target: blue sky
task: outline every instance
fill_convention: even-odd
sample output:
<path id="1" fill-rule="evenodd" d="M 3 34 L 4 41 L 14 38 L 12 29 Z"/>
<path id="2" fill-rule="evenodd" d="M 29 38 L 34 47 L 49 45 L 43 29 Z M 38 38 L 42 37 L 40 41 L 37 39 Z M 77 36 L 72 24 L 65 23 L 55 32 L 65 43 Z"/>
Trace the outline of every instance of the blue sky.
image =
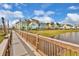
<path id="1" fill-rule="evenodd" d="M 19 3 L 4 3 L 2 4 L 1 2 L 0 7 L 0 18 L 3 17 L 4 17 L 10 21 L 10 24 L 13 24 L 17 22 L 19 18 L 20 19 L 25 19 L 26 18 L 27 19 L 32 18 L 37 19 L 43 22 L 52 22 L 50 21 L 63 23 L 78 24 L 79 22 L 79 4 L 77 3 L 69 3 L 71 4 L 67 3 L 56 3 L 58 4 L 54 3 L 31 3 L 29 4 L 25 3 L 27 4 Z M 1 19 L 0 21 L 1 23 Z"/>

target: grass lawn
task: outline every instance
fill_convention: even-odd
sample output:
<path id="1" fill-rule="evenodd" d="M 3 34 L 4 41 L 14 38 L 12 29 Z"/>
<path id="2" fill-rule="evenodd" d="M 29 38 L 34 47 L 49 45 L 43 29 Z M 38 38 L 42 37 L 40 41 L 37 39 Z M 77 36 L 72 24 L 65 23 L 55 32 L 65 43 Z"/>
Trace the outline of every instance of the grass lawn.
<path id="1" fill-rule="evenodd" d="M 0 32 L 0 44 L 3 40 L 4 38 L 4 34 L 1 30 Z"/>
<path id="2" fill-rule="evenodd" d="M 38 30 L 40 31 L 36 30 L 30 30 L 30 32 L 41 35 L 49 37 L 53 37 L 57 35 L 69 32 L 79 32 L 79 30 Z"/>

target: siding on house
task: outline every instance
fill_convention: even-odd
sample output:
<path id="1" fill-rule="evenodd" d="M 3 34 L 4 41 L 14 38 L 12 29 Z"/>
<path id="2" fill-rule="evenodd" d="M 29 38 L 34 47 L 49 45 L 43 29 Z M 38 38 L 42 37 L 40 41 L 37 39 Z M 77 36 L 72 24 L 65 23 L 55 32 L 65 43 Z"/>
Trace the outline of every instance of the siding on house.
<path id="1" fill-rule="evenodd" d="M 46 25 L 45 23 L 40 23 L 39 29 L 40 28 L 41 29 L 45 29 Z"/>
<path id="2" fill-rule="evenodd" d="M 22 22 L 22 30 L 27 30 L 28 28 L 28 27 L 26 22 Z"/>
<path id="3" fill-rule="evenodd" d="M 30 26 L 29 27 L 32 29 L 37 29 L 38 28 L 38 24 L 36 23 L 32 23 L 28 25 Z"/>

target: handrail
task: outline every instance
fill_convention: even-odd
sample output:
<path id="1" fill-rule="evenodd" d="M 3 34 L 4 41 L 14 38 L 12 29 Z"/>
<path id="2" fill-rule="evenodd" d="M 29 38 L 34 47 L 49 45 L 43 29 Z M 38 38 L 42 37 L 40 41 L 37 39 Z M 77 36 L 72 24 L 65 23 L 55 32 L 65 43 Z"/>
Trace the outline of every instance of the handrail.
<path id="1" fill-rule="evenodd" d="M 11 42 L 11 35 L 9 34 L 7 35 L 6 35 L 4 40 L 3 41 L 0 45 L 0 56 L 10 56 L 10 52 Z"/>
<path id="2" fill-rule="evenodd" d="M 26 39 L 26 41 L 30 43 L 35 47 L 37 51 L 43 55 L 49 55 L 58 56 L 62 55 L 60 56 L 69 55 L 67 56 L 71 55 L 72 56 L 79 55 L 79 45 L 77 44 L 75 44 L 63 41 L 51 38 L 46 37 L 39 35 L 31 33 L 30 33 L 23 31 L 19 31 L 21 32 L 17 31 L 22 37 Z"/>

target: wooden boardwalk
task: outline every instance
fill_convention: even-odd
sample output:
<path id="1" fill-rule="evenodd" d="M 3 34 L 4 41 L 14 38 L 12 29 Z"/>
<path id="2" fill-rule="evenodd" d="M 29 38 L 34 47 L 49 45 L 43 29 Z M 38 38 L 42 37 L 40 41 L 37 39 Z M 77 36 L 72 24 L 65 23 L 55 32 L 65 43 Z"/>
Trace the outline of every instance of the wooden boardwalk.
<path id="1" fill-rule="evenodd" d="M 28 46 L 24 44 L 21 40 L 20 38 L 19 40 L 19 38 L 13 30 L 12 33 L 12 41 L 11 52 L 11 56 L 35 56 L 35 55 Z"/>

